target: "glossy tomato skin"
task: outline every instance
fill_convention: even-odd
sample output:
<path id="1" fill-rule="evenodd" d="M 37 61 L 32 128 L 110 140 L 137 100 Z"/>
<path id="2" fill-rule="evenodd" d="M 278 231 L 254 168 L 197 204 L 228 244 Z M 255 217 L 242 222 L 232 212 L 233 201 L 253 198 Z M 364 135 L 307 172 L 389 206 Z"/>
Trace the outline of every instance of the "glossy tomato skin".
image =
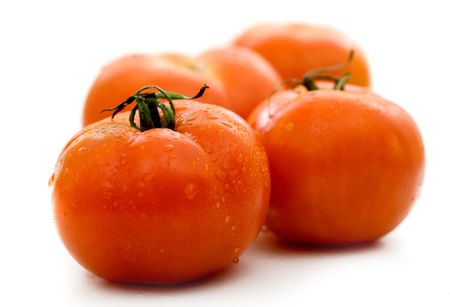
<path id="1" fill-rule="evenodd" d="M 99 276 L 112 281 L 157 284 L 169 284 L 190 281 L 220 270 L 234 262 L 256 237 L 267 214 L 270 189 L 270 180 L 267 158 L 261 143 L 246 122 L 233 113 L 220 107 L 189 101 L 176 101 L 177 120 L 176 131 L 165 129 L 153 129 L 141 132 L 129 126 L 127 113 L 117 115 L 114 120 L 105 119 L 86 127 L 71 140 L 61 154 L 54 173 L 53 190 L 54 212 L 58 229 L 65 246 L 77 261 L 87 269 Z"/>
<path id="2" fill-rule="evenodd" d="M 246 118 L 255 107 L 263 100 L 272 93 L 274 89 L 281 82 L 281 78 L 271 65 L 258 54 L 246 48 L 230 47 L 228 48 L 214 49 L 201 54 L 199 58 L 203 64 L 207 69 L 208 74 L 216 76 L 227 91 L 227 97 L 231 104 L 230 109 L 244 118 Z"/>
<path id="3" fill-rule="evenodd" d="M 126 100 L 128 96 L 139 88 L 151 84 L 157 84 L 166 90 L 189 94 L 193 88 L 199 88 L 204 84 L 209 85 L 209 90 L 198 100 L 204 102 L 210 102 L 231 110 L 245 118 L 260 101 L 269 95 L 275 86 L 281 81 L 280 77 L 273 67 L 260 55 L 244 48 L 234 47 L 212 49 L 197 57 L 191 57 L 180 54 L 159 54 L 155 55 L 139 54 L 125 56 L 114 61 L 105 67 L 97 77 L 90 89 L 85 104 L 83 114 L 83 126 L 87 125 L 103 118 L 108 117 L 108 113 L 101 113 L 102 110 L 118 104 Z"/>
<path id="4" fill-rule="evenodd" d="M 370 74 L 368 64 L 363 52 L 360 47 L 343 33 L 333 28 L 312 24 L 293 23 L 279 24 L 263 23 L 265 24 L 258 24 L 244 32 L 234 41 L 234 45 L 248 48 L 260 54 L 279 72 L 283 79 L 300 78 L 308 71 L 319 68 L 336 65 L 345 62 L 351 50 L 355 50 L 355 55 L 350 65 L 343 70 L 339 70 L 331 74 L 338 76 L 349 70 L 352 74 L 349 83 L 364 86 L 370 86 Z"/>
<path id="5" fill-rule="evenodd" d="M 300 93 L 290 90 L 280 92 L 259 106 L 249 117 L 249 122 L 261 135 L 269 159 L 272 182 L 271 203 L 267 221 L 268 227 L 281 237 L 291 241 L 313 244 L 353 244 L 374 241 L 394 229 L 406 216 L 418 194 L 423 179 L 424 167 L 424 149 L 419 130 L 411 117 L 400 107 L 366 90 L 362 89 L 354 91 L 342 91 L 322 90 Z"/>

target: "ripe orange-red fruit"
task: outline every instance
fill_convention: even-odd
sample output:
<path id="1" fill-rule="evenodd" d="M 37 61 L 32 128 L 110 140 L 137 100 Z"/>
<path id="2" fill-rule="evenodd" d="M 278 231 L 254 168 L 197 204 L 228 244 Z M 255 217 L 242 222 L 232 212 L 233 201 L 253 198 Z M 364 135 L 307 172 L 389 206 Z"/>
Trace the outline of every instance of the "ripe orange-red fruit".
<path id="1" fill-rule="evenodd" d="M 260 133 L 269 159 L 272 185 L 270 209 L 267 220 L 268 227 L 281 237 L 291 241 L 315 244 L 352 244 L 373 241 L 388 233 L 402 221 L 410 210 L 419 192 L 424 172 L 424 148 L 420 133 L 413 119 L 399 106 L 367 90 L 355 87 L 342 91 L 323 89 L 311 91 L 284 90 L 267 99 L 249 117 L 248 121 Z"/>
<path id="2" fill-rule="evenodd" d="M 53 178 L 53 192 L 54 212 L 58 229 L 65 246 L 77 261 L 88 270 L 111 281 L 164 284 L 190 281 L 220 270 L 235 262 L 256 237 L 267 214 L 270 188 L 270 179 L 266 154 L 256 134 L 246 122 L 234 113 L 221 107 L 187 100 L 176 102 L 176 119 L 175 130 L 164 128 L 155 128 L 143 131 L 130 127 L 129 112 L 119 114 L 113 119 L 104 119 L 86 127 L 70 140 L 60 155 Z"/>
<path id="3" fill-rule="evenodd" d="M 299 23 L 276 24 L 272 23 L 265 23 L 256 25 L 244 32 L 234 41 L 234 45 L 248 48 L 262 55 L 280 74 L 283 79 L 300 78 L 307 72 L 320 67 L 325 67 L 343 63 L 352 49 L 355 55 L 349 66 L 342 70 L 338 70 L 332 73 L 332 75 L 338 76 L 347 71 L 353 73 L 348 83 L 364 86 L 370 86 L 370 75 L 367 61 L 360 47 L 343 33 L 333 28 L 311 24 Z"/>
<path id="4" fill-rule="evenodd" d="M 156 55 L 140 54 L 126 56 L 116 60 L 105 67 L 94 82 L 88 94 L 83 111 L 83 126 L 109 116 L 101 110 L 118 104 L 125 100 L 129 95 L 137 89 L 148 84 L 156 84 L 168 90 L 183 93 L 191 92 L 193 88 L 198 88 L 205 84 L 209 85 L 209 90 L 198 101 L 219 105 L 231 110 L 245 118 L 257 104 L 267 97 L 281 80 L 274 68 L 260 55 L 245 48 L 233 47 L 227 47 L 208 51 L 195 58 L 180 54 L 160 54 Z"/>

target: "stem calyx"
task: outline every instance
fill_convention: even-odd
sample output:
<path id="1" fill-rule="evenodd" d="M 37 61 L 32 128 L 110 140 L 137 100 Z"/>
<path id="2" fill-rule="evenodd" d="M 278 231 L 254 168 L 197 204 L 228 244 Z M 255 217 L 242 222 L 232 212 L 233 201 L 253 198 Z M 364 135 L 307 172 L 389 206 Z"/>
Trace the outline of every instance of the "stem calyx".
<path id="1" fill-rule="evenodd" d="M 342 69 L 347 67 L 353 59 L 355 51 L 351 50 L 346 61 L 342 63 L 332 66 L 315 69 L 309 71 L 304 74 L 302 79 L 289 79 L 282 82 L 281 86 L 295 87 L 301 85 L 305 87 L 308 91 L 313 91 L 319 89 L 315 82 L 317 80 L 325 80 L 334 82 L 333 90 L 337 90 L 340 91 L 344 90 L 344 86 L 351 77 L 351 73 L 349 72 L 344 73 L 343 75 L 339 77 L 328 74 Z"/>
<path id="2" fill-rule="evenodd" d="M 157 86 L 151 85 L 140 88 L 134 95 L 129 97 L 125 101 L 114 107 L 102 110 L 102 112 L 108 111 L 113 112 L 111 118 L 113 118 L 127 106 L 135 102 L 137 103 L 131 110 L 129 118 L 130 125 L 140 131 L 143 131 L 155 128 L 167 128 L 175 130 L 175 107 L 172 100 L 186 100 L 195 99 L 201 97 L 208 87 L 205 83 L 197 94 L 192 97 L 173 92 L 167 91 Z M 139 127 L 135 122 L 136 111 L 139 111 Z M 162 99 L 168 102 L 169 106 L 161 102 Z M 147 92 L 152 89 L 157 91 L 155 92 Z"/>

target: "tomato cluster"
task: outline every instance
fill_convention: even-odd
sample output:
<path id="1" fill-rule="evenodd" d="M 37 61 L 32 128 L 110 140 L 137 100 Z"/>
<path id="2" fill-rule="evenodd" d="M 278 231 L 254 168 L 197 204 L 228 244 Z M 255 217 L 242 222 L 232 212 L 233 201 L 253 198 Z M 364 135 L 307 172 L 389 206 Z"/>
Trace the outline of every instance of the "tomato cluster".
<path id="1" fill-rule="evenodd" d="M 359 47 L 337 31 L 319 26 L 298 24 L 281 25 L 263 24 L 250 29 L 235 40 L 233 47 L 211 50 L 194 59 L 180 54 L 134 55 L 123 57 L 104 68 L 90 89 L 84 108 L 83 122 L 85 127 L 69 141 L 59 156 L 52 179 L 55 221 L 62 240 L 73 257 L 89 271 L 111 281 L 162 284 L 169 284 L 190 281 L 223 269 L 237 260 L 257 236 L 263 224 L 282 238 L 293 242 L 324 245 L 357 244 L 376 240 L 395 228 L 407 214 L 418 194 L 424 174 L 424 149 L 420 133 L 413 119 L 399 106 L 371 91 L 368 64 Z M 199 88 L 198 94 L 192 97 L 184 96 Z"/>

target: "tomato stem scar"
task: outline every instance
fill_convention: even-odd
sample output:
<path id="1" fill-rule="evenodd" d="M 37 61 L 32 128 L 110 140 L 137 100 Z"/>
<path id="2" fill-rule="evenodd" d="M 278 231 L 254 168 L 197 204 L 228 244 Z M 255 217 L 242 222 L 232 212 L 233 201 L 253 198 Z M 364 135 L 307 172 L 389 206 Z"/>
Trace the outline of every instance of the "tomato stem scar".
<path id="1" fill-rule="evenodd" d="M 167 128 L 175 130 L 175 107 L 172 100 L 189 100 L 198 98 L 202 96 L 208 87 L 205 83 L 197 94 L 192 97 L 173 92 L 167 91 L 155 85 L 150 85 L 140 88 L 134 95 L 129 97 L 125 101 L 114 107 L 102 110 L 102 112 L 108 111 L 112 111 L 112 118 L 114 118 L 116 114 L 122 111 L 126 106 L 136 102 L 130 113 L 129 120 L 131 127 L 143 131 L 155 128 Z M 139 127 L 135 122 L 136 111 L 139 111 Z M 170 107 L 158 100 L 163 99 L 167 101 Z M 152 89 L 158 92 L 145 92 Z"/>

